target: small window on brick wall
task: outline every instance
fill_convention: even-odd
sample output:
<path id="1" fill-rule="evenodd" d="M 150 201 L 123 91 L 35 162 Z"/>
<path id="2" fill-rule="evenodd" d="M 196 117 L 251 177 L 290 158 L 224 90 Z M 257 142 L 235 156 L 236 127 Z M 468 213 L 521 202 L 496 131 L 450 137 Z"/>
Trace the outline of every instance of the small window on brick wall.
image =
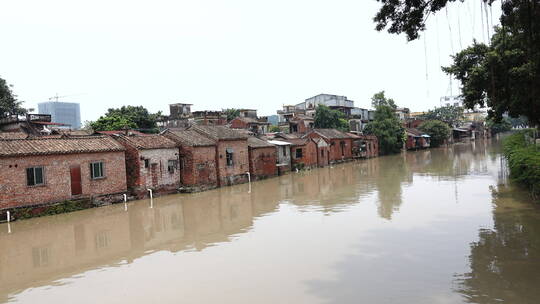
<path id="1" fill-rule="evenodd" d="M 43 185 L 44 183 L 44 168 L 42 167 L 32 167 L 26 169 L 27 173 L 27 184 L 28 186 L 32 186 Z"/>
<path id="2" fill-rule="evenodd" d="M 233 149 L 229 148 L 227 148 L 226 151 L 226 162 L 227 166 L 232 166 L 234 165 L 233 156 Z"/>
<path id="3" fill-rule="evenodd" d="M 144 166 L 145 168 L 149 168 L 150 160 L 148 159 L 144 159 Z"/>
<path id="4" fill-rule="evenodd" d="M 103 178 L 105 177 L 104 170 L 104 166 L 103 162 L 94 162 L 90 163 L 90 171 L 91 179 L 98 179 Z"/>
<path id="5" fill-rule="evenodd" d="M 176 160 L 168 160 L 168 172 L 172 174 L 172 172 L 173 174 L 178 165 L 178 161 Z"/>
<path id="6" fill-rule="evenodd" d="M 303 154 L 302 152 L 303 152 L 301 148 L 297 148 L 295 152 L 296 152 L 296 158 L 302 158 Z"/>

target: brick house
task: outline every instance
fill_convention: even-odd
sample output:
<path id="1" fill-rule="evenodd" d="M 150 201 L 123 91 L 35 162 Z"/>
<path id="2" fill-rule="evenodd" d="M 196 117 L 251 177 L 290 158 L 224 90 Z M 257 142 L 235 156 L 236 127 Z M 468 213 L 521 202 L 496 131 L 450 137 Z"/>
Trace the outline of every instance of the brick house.
<path id="1" fill-rule="evenodd" d="M 240 183 L 247 182 L 247 172 L 249 172 L 249 161 L 247 140 L 248 136 L 240 132 L 224 126 L 208 126 L 194 125 L 188 129 L 205 136 L 213 141 L 216 144 L 215 153 L 217 169 L 217 178 L 218 186 L 229 185 Z"/>
<path id="2" fill-rule="evenodd" d="M 277 175 L 281 175 L 291 170 L 291 143 L 280 140 L 268 140 L 268 142 L 276 147 L 277 163 L 276 161 L 277 171 Z"/>
<path id="3" fill-rule="evenodd" d="M 214 141 L 192 130 L 165 130 L 162 134 L 168 138 L 176 142 L 179 147 L 180 159 L 180 179 L 181 187 L 186 191 L 190 192 L 213 188 L 217 187 L 216 156 L 216 145 Z"/>
<path id="4" fill-rule="evenodd" d="M 371 135 L 359 135 L 350 133 L 346 133 L 352 137 L 353 137 L 352 146 L 352 152 L 353 158 L 369 158 L 378 156 L 379 151 L 378 140 L 377 136 Z"/>
<path id="5" fill-rule="evenodd" d="M 321 138 L 326 141 L 329 145 L 329 162 L 332 163 L 348 160 L 352 158 L 352 142 L 353 140 L 352 136 L 335 129 L 314 129 L 313 131 L 305 135 L 304 137 L 311 138 Z"/>
<path id="6" fill-rule="evenodd" d="M 310 138 L 303 138 L 299 139 L 288 139 L 283 141 L 291 142 L 291 159 L 293 168 L 299 168 L 305 167 L 310 168 L 316 166 L 318 162 L 317 157 L 317 151 L 318 153 L 317 144 Z"/>
<path id="7" fill-rule="evenodd" d="M 407 128 L 406 131 L 407 136 L 407 140 L 405 144 L 405 149 L 410 150 L 428 148 L 430 147 L 430 136 L 422 132 L 417 129 L 411 128 Z"/>
<path id="8" fill-rule="evenodd" d="M 178 163 L 179 159 L 179 151 L 176 143 L 164 136 L 155 134 L 141 135 L 113 135 L 114 138 L 125 147 L 127 180 L 127 186 L 131 193 L 140 198 L 144 197 L 148 195 L 148 189 L 152 189 L 153 193 L 157 194 L 172 193 L 176 192 L 180 185 L 180 176 Z"/>
<path id="9" fill-rule="evenodd" d="M 237 117 L 230 121 L 230 127 L 234 129 L 243 129 L 248 130 L 256 134 L 267 134 L 270 126 L 270 123 L 257 120 L 257 119 L 250 117 Z"/>
<path id="10" fill-rule="evenodd" d="M 268 142 L 255 137 L 249 137 L 248 140 L 249 162 L 249 169 L 251 176 L 251 180 L 256 180 L 271 177 L 277 175 L 277 153 L 276 146 Z"/>
<path id="11" fill-rule="evenodd" d="M 27 139 L 8 139 L 0 140 L 0 209 L 43 204 L 82 198 L 91 198 L 96 201 L 105 200 L 115 201 L 122 198 L 122 194 L 126 192 L 125 148 L 113 139 L 106 136 L 88 136 L 84 137 L 41 138 Z"/>
<path id="12" fill-rule="evenodd" d="M 323 167 L 328 165 L 330 161 L 329 158 L 330 152 L 330 148 L 327 142 L 321 138 L 315 138 L 312 140 L 316 143 L 317 147 L 317 164 L 319 167 Z"/>
<path id="13" fill-rule="evenodd" d="M 314 126 L 314 118 L 310 116 L 307 115 L 297 114 L 288 121 L 290 133 L 294 133 L 305 134 L 312 130 Z"/>

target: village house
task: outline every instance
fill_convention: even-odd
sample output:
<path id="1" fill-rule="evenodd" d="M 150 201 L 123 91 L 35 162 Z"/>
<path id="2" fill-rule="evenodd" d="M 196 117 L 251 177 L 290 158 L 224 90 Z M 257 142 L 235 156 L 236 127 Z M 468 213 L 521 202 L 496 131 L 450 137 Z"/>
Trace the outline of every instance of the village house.
<path id="1" fill-rule="evenodd" d="M 288 121 L 289 129 L 290 133 L 294 133 L 305 134 L 312 130 L 314 127 L 314 118 L 310 116 L 299 114 L 293 117 Z"/>
<path id="2" fill-rule="evenodd" d="M 348 133 L 347 134 L 353 137 L 352 145 L 352 152 L 353 158 L 369 158 L 378 156 L 379 151 L 378 138 L 373 135 L 359 135 Z"/>
<path id="3" fill-rule="evenodd" d="M 210 139 L 215 143 L 217 172 L 217 178 L 218 186 L 229 185 L 245 182 L 247 182 L 247 174 L 249 171 L 249 161 L 247 140 L 248 136 L 240 132 L 224 126 L 206 126 L 194 125 L 188 129 L 205 136 Z"/>
<path id="4" fill-rule="evenodd" d="M 313 131 L 305 135 L 304 137 L 313 138 L 321 138 L 325 140 L 329 145 L 329 162 L 332 163 L 344 161 L 348 160 L 352 158 L 352 143 L 353 139 L 352 136 L 335 129 L 314 129 Z"/>
<path id="5" fill-rule="evenodd" d="M 250 117 L 237 117 L 230 121 L 230 127 L 234 129 L 242 129 L 247 130 L 253 133 L 259 135 L 267 134 L 271 123 L 266 122 Z"/>
<path id="6" fill-rule="evenodd" d="M 251 175 L 251 180 L 256 180 L 271 177 L 277 175 L 277 154 L 276 147 L 272 144 L 264 140 L 254 137 L 249 137 L 247 141 L 248 145 L 249 157 L 249 171 Z"/>
<path id="7" fill-rule="evenodd" d="M 154 194 L 176 193 L 180 186 L 179 153 L 176 143 L 164 136 L 155 134 L 143 135 L 117 135 L 112 137 L 125 147 L 127 180 L 127 187 L 132 194 L 139 198 L 144 197 L 148 195 L 148 189 L 152 190 Z"/>
<path id="8" fill-rule="evenodd" d="M 192 130 L 165 130 L 162 134 L 175 142 L 179 146 L 180 164 L 180 183 L 183 191 L 191 192 L 214 188 L 217 187 L 216 154 L 216 143 L 212 140 L 201 134 Z"/>
<path id="9" fill-rule="evenodd" d="M 277 155 L 277 160 L 276 164 L 277 168 L 277 175 L 281 175 L 291 170 L 291 144 L 285 141 L 273 139 L 274 140 L 268 140 L 269 143 L 275 146 Z"/>
<path id="10" fill-rule="evenodd" d="M 227 115 L 221 111 L 194 111 L 193 113 L 192 111 L 193 120 L 194 124 L 199 125 L 211 126 L 216 125 L 226 125 L 227 123 Z"/>
<path id="11" fill-rule="evenodd" d="M 430 146 L 430 136 L 422 132 L 417 129 L 411 128 L 407 128 L 406 131 L 407 136 L 407 140 L 405 144 L 405 148 L 408 150 L 422 149 L 431 147 Z"/>
<path id="12" fill-rule="evenodd" d="M 329 165 L 330 161 L 329 159 L 330 153 L 330 149 L 329 145 L 326 141 L 321 138 L 315 138 L 312 140 L 316 143 L 317 147 L 317 164 L 319 167 L 323 167 Z"/>
<path id="13" fill-rule="evenodd" d="M 85 137 L 37 138 L 29 139 L 0 139 L 0 209 L 37 205 L 75 199 L 90 198 L 95 202 L 104 202 L 121 200 L 126 188 L 125 148 L 110 137 L 104 136 L 87 136 Z"/>
<path id="14" fill-rule="evenodd" d="M 294 169 L 311 168 L 317 166 L 318 162 L 317 155 L 318 157 L 317 151 L 318 153 L 317 144 L 310 138 L 300 138 L 296 139 L 284 139 L 284 141 L 291 143 L 291 156 L 292 168 Z"/>

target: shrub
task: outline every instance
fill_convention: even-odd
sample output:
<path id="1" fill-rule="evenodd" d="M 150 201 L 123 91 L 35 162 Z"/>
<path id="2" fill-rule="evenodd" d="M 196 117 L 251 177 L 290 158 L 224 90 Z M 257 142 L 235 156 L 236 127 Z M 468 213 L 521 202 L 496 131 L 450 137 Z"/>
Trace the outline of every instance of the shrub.
<path id="1" fill-rule="evenodd" d="M 504 139 L 503 152 L 508 161 L 508 165 L 510 170 L 510 177 L 518 183 L 525 186 L 530 190 L 532 195 L 536 200 L 540 195 L 540 149 L 527 141 L 526 136 L 532 136 L 532 130 L 524 130 L 511 135 Z"/>

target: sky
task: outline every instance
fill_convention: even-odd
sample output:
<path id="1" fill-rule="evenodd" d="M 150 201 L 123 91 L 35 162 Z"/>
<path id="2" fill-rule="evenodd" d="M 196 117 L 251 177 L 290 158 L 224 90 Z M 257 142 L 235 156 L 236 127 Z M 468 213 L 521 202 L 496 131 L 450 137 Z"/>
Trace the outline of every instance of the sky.
<path id="1" fill-rule="evenodd" d="M 143 105 L 153 112 L 169 113 L 168 104 L 181 102 L 193 104 L 192 110 L 218 110 L 224 108 L 257 108 L 260 115 L 272 115 L 285 104 L 295 104 L 320 93 L 344 95 L 355 102 L 355 106 L 369 108 L 372 94 L 382 90 L 400 106 L 408 107 L 413 111 L 428 110 L 440 105 L 440 96 L 459 95 L 459 84 L 441 72 L 440 67 L 450 63 L 450 55 L 466 47 L 472 40 L 487 41 L 489 25 L 497 22 L 500 11 L 496 1 L 493 10 L 482 11 L 479 1 L 458 2 L 428 19 L 428 29 L 419 40 L 408 43 L 405 36 L 375 31 L 372 19 L 381 5 L 374 0 L 155 0 L 149 1 L 125 0 L 1 0 L 0 5 L 0 77 L 6 79 L 25 106 L 37 108 L 37 104 L 59 94 L 59 101 L 80 102 L 82 120 L 95 120 L 109 108 L 125 105 Z"/>

